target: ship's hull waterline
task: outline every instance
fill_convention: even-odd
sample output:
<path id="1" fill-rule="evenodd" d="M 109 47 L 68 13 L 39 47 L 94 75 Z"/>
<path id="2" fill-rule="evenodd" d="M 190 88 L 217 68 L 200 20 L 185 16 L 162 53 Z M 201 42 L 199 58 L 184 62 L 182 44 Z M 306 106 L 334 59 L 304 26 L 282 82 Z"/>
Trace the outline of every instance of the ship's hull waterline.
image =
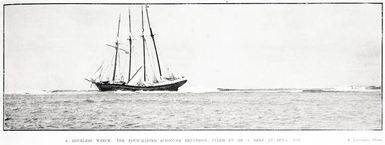
<path id="1" fill-rule="evenodd" d="M 137 86 L 118 84 L 110 84 L 106 83 L 94 82 L 94 83 L 100 91 L 119 91 L 117 90 L 124 91 L 178 91 L 178 88 L 185 84 L 188 81 L 186 80 L 182 80 L 173 83 L 160 85 L 148 86 Z"/>

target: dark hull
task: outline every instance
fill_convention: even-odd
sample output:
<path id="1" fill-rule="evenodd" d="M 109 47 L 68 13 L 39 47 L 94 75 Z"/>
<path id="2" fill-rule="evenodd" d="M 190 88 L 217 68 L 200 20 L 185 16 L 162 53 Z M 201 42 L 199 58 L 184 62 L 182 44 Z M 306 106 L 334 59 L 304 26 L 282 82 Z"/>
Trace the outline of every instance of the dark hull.
<path id="1" fill-rule="evenodd" d="M 100 91 L 115 91 L 119 90 L 124 91 L 178 91 L 178 88 L 183 85 L 188 81 L 186 80 L 182 80 L 177 82 L 169 84 L 152 86 L 137 86 L 118 84 L 112 84 L 106 83 L 94 82 L 94 83 Z"/>

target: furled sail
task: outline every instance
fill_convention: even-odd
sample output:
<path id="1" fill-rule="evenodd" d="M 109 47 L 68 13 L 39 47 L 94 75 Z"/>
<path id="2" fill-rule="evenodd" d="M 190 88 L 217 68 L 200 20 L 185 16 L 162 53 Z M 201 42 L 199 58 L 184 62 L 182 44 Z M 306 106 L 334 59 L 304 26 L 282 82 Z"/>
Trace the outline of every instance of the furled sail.
<path id="1" fill-rule="evenodd" d="M 113 53 L 110 58 L 107 59 L 110 61 L 105 61 L 99 66 L 97 68 L 91 80 L 101 91 L 110 90 L 156 90 L 170 90 L 175 91 L 188 80 L 184 79 L 179 80 L 168 68 L 162 72 L 161 62 L 159 59 L 158 49 L 155 42 L 155 35 L 152 30 L 149 14 L 147 7 L 147 5 L 144 10 L 142 5 L 140 13 L 142 15 L 132 18 L 135 20 L 142 19 L 133 26 L 131 15 L 131 10 L 129 9 L 127 14 L 119 15 L 116 38 L 114 43 L 105 44 L 110 48 Z M 132 31 L 132 28 L 141 28 L 136 31 Z"/>

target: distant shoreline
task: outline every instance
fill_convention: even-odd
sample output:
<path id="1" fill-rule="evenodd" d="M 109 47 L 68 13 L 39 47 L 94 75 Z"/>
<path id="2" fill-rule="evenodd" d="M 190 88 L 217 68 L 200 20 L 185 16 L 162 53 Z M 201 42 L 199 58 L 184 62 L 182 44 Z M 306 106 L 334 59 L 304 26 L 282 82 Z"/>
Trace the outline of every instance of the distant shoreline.
<path id="1" fill-rule="evenodd" d="M 328 88 L 218 88 L 215 90 L 209 90 L 205 91 L 199 90 L 182 90 L 172 93 L 190 93 L 221 92 L 291 92 L 295 93 L 304 92 L 354 92 L 370 92 L 381 91 L 381 86 L 369 86 L 363 87 L 365 86 L 357 87 L 352 86 L 350 87 Z M 59 93 L 57 94 L 64 93 L 91 93 L 100 92 L 97 90 L 77 90 L 69 89 L 67 90 L 30 90 L 11 92 L 5 92 L 5 94 L 46 94 Z M 146 93 L 163 93 L 163 92 L 167 93 L 169 91 L 156 91 L 154 92 L 150 91 L 148 92 L 143 92 Z M 111 91 L 114 92 L 132 92 L 130 91 Z M 144 93 L 141 91 L 137 92 L 134 93 Z"/>
<path id="2" fill-rule="evenodd" d="M 229 91 L 238 91 L 242 92 L 244 91 L 257 92 L 261 92 L 265 91 L 269 92 L 356 92 L 375 91 L 379 91 L 381 90 L 381 86 L 365 86 L 367 87 L 359 86 L 361 87 L 353 86 L 349 86 L 351 87 L 332 88 L 275 88 L 257 89 L 248 89 L 230 88 L 217 88 L 218 91 L 226 92 Z"/>

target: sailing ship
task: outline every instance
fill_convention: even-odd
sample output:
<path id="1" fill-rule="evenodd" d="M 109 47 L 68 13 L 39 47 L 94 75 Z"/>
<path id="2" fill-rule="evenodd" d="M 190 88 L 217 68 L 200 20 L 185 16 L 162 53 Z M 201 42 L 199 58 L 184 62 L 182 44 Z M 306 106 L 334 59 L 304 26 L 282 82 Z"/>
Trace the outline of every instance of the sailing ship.
<path id="1" fill-rule="evenodd" d="M 96 77 L 89 79 L 85 79 L 96 86 L 100 91 L 115 91 L 119 90 L 124 91 L 177 91 L 179 87 L 185 84 L 188 80 L 183 77 L 176 77 L 173 73 L 169 72 L 168 74 L 162 74 L 162 70 L 154 36 L 150 22 L 149 14 L 148 10 L 148 6 L 145 6 L 145 13 L 143 7 L 141 5 L 141 29 L 142 29 L 140 37 L 142 42 L 141 57 L 139 54 L 135 56 L 139 57 L 143 60 L 141 62 L 135 61 L 140 64 L 133 75 L 131 74 L 133 71 L 133 56 L 135 58 L 133 44 L 134 40 L 141 40 L 139 39 L 135 39 L 131 29 L 131 14 L 130 9 L 128 13 L 129 31 L 128 38 L 125 40 L 128 40 L 128 49 L 122 49 L 122 43 L 119 39 L 120 35 L 121 15 L 119 15 L 118 25 L 117 38 L 114 45 L 105 44 L 115 49 L 113 60 L 113 64 L 112 77 L 105 77 L 106 72 L 105 65 L 102 64 L 95 73 Z M 119 68 L 118 64 L 121 52 L 128 54 L 127 58 L 128 68 L 126 79 L 124 79 L 124 75 L 118 74 L 117 69 Z M 148 38 L 151 37 L 153 52 L 155 52 L 156 63 L 152 65 L 151 61 L 147 62 L 150 57 L 149 53 L 152 53 L 148 44 L 147 46 Z M 153 69 L 153 75 L 149 70 L 148 72 L 149 66 L 157 65 L 157 69 Z M 145 32 L 145 23 L 148 25 L 148 29 Z M 144 15 L 147 17 L 146 22 L 145 22 Z M 141 78 L 137 73 L 142 74 Z M 149 35 L 144 34 L 147 32 Z"/>

